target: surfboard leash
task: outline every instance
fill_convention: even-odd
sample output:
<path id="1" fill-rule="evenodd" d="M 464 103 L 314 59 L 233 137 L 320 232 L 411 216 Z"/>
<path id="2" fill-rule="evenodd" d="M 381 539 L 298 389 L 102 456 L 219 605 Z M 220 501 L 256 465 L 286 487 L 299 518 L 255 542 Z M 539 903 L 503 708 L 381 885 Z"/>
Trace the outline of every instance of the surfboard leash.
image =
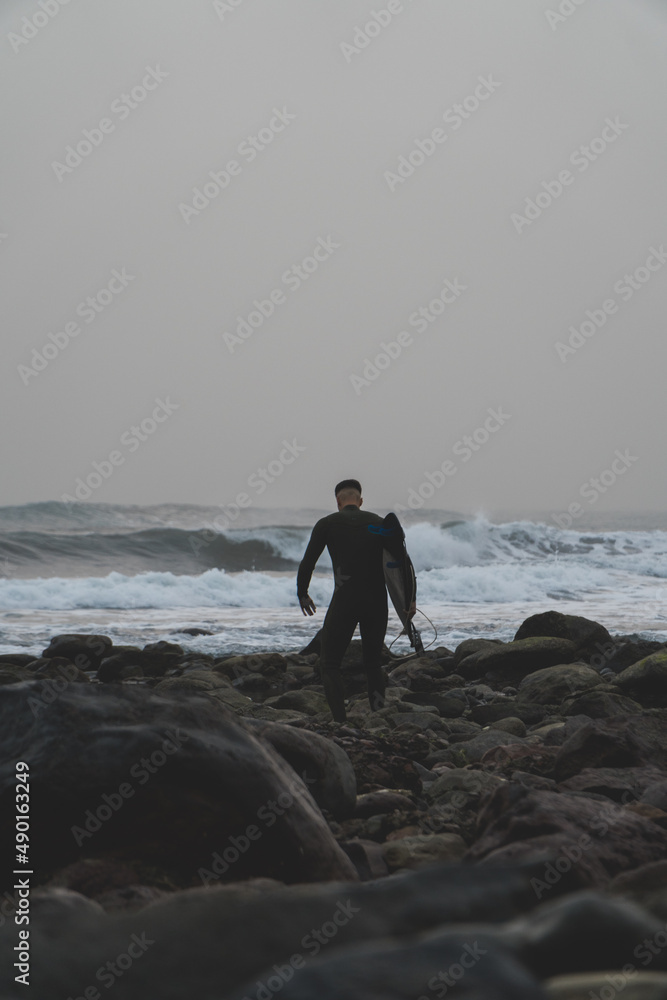
<path id="1" fill-rule="evenodd" d="M 416 628 L 411 619 L 407 624 L 395 638 L 388 647 L 390 654 L 393 658 L 403 660 L 411 657 L 415 658 L 421 656 L 431 647 L 438 637 L 437 629 L 431 620 L 418 608 L 415 610 L 426 619 L 433 629 L 434 633 L 433 638 L 425 648 L 422 642 L 420 633 Z M 403 635 L 407 636 L 415 652 L 406 656 L 402 656 L 391 653 L 392 646 Z"/>

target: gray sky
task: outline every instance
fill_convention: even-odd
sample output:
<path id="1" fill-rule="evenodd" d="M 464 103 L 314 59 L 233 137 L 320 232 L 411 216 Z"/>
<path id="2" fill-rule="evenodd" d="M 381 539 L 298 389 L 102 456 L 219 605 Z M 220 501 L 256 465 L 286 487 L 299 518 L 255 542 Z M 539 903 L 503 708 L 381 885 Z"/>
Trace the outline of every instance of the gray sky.
<path id="1" fill-rule="evenodd" d="M 1 505 L 60 499 L 86 481 L 91 501 L 130 503 L 187 502 L 227 505 L 244 493 L 251 505 L 330 507 L 332 483 L 348 475 L 362 478 L 369 508 L 424 503 L 428 508 L 565 511 L 575 501 L 586 510 L 664 510 L 665 308 L 667 301 L 666 119 L 667 103 L 667 3 L 651 0 L 243 0 L 45 0 L 4 0 L 0 19 L 4 105 L 0 237 L 4 337 Z"/>

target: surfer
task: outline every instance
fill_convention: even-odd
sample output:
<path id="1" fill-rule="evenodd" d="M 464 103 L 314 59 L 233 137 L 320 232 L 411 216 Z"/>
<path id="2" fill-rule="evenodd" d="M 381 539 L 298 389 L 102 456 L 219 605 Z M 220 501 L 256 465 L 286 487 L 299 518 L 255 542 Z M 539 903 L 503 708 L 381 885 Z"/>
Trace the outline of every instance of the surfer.
<path id="1" fill-rule="evenodd" d="M 316 608 L 308 593 L 309 584 L 317 562 L 326 545 L 331 557 L 334 574 L 334 591 L 321 632 L 321 671 L 326 697 L 335 722 L 346 722 L 345 693 L 340 664 L 358 623 L 360 628 L 364 669 L 367 677 L 369 702 L 373 711 L 383 708 L 386 683 L 386 677 L 381 665 L 382 652 L 388 617 L 387 596 L 383 563 L 383 518 L 374 513 L 361 510 L 363 502 L 360 483 L 354 479 L 346 479 L 337 484 L 335 490 L 338 511 L 319 520 L 314 527 L 297 575 L 297 592 L 303 615 L 314 615 Z M 414 601 L 408 611 L 409 619 L 416 611 Z"/>

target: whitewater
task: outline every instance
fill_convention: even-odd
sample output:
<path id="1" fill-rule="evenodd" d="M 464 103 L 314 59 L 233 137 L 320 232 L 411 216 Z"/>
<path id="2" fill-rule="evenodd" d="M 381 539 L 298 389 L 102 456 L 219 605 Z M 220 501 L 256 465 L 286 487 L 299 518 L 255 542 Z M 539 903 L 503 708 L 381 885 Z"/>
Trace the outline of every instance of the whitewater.
<path id="1" fill-rule="evenodd" d="M 0 653 L 19 650 L 38 654 L 55 634 L 67 632 L 102 632 L 118 643 L 140 644 L 163 639 L 216 655 L 263 650 L 297 650 L 307 644 L 320 626 L 333 589 L 330 561 L 326 550 L 319 562 L 309 591 L 319 610 L 314 619 L 303 618 L 296 598 L 295 575 L 314 523 L 325 511 L 252 509 L 234 529 L 216 529 L 217 509 L 186 505 L 134 506 L 56 502 L 0 508 Z M 407 545 L 418 576 L 418 607 L 429 618 L 416 617 L 425 643 L 450 646 L 474 635 L 509 640 L 526 616 L 551 609 L 597 619 L 614 634 L 634 634 L 667 642 L 667 522 L 658 515 L 618 515 L 589 521 L 578 530 L 562 530 L 556 523 L 524 518 L 494 523 L 482 514 L 472 518 L 441 511 L 420 511 L 404 516 Z M 400 634 L 400 624 L 392 611 L 387 642 Z M 392 647 L 396 653 L 409 651 L 404 637 Z M 213 633 L 193 635 L 181 631 L 194 628 Z"/>

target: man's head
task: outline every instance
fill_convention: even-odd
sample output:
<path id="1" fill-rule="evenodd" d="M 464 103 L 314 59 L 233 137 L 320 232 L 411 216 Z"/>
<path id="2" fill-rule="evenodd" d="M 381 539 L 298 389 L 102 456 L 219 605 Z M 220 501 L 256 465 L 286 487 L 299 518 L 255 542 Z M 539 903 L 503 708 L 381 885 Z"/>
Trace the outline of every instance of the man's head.
<path id="1" fill-rule="evenodd" d="M 362 507 L 363 501 L 361 494 L 361 486 L 358 480 L 354 479 L 347 479 L 338 483 L 335 488 L 335 494 L 339 510 L 346 506 L 351 504 L 358 507 Z"/>

